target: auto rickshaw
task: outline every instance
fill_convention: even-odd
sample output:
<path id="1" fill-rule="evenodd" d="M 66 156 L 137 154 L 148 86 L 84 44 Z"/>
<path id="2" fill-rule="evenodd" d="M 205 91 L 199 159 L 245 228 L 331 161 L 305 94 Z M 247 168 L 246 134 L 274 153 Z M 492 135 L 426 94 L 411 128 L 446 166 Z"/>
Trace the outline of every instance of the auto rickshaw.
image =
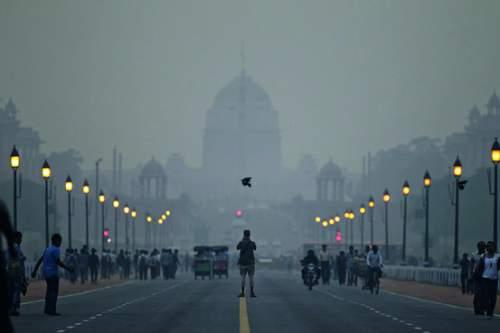
<path id="1" fill-rule="evenodd" d="M 228 247 L 226 246 L 214 246 L 213 245 L 212 250 L 215 254 L 215 258 L 213 262 L 213 275 L 218 275 L 219 279 L 223 276 L 225 276 L 227 280 L 228 276 L 229 259 L 228 252 Z"/>
<path id="2" fill-rule="evenodd" d="M 212 280 L 213 272 L 213 261 L 212 248 L 208 246 L 197 246 L 193 249 L 196 253 L 193 259 L 193 268 L 195 281 L 199 276 L 203 279 L 207 277 Z"/>

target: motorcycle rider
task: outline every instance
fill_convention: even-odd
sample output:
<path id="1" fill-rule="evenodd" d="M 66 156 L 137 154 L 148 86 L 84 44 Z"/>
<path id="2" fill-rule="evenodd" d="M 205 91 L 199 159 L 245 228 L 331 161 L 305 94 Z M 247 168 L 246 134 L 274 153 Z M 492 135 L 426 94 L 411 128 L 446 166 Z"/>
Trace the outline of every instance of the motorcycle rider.
<path id="1" fill-rule="evenodd" d="M 366 260 L 368 267 L 368 284 L 372 293 L 373 293 L 374 284 L 375 280 L 375 276 L 380 277 L 382 273 L 383 262 L 381 254 L 378 251 L 378 245 L 373 245 L 371 250 L 368 254 Z M 378 287 L 376 291 L 378 295 Z"/>
<path id="2" fill-rule="evenodd" d="M 302 271 L 302 278 L 304 282 L 305 285 L 306 283 L 306 279 L 305 281 L 307 265 L 312 264 L 313 264 L 315 268 L 315 278 L 314 285 L 318 284 L 319 279 L 321 275 L 321 271 L 319 267 L 319 260 L 317 256 L 315 254 L 314 250 L 310 249 L 309 249 L 306 256 L 301 262 L 302 266 L 303 266 Z"/>

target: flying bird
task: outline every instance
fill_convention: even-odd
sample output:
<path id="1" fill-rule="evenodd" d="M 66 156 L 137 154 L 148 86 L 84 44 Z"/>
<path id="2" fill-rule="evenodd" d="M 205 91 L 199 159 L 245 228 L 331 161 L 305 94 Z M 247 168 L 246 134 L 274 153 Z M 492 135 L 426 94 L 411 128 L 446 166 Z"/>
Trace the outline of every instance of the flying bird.
<path id="1" fill-rule="evenodd" d="M 246 177 L 241 180 L 243 186 L 253 187 L 252 186 L 251 182 L 252 178 L 252 177 Z"/>

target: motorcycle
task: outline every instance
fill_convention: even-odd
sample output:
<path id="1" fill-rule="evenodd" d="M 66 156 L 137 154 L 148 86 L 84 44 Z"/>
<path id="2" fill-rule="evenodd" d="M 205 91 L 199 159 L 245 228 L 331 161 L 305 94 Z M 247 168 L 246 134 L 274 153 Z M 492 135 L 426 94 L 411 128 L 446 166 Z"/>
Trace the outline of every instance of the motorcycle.
<path id="1" fill-rule="evenodd" d="M 306 269 L 305 280 L 306 284 L 308 287 L 309 291 L 311 291 L 313 286 L 314 286 L 316 279 L 316 268 L 314 264 L 311 263 L 307 265 Z"/>

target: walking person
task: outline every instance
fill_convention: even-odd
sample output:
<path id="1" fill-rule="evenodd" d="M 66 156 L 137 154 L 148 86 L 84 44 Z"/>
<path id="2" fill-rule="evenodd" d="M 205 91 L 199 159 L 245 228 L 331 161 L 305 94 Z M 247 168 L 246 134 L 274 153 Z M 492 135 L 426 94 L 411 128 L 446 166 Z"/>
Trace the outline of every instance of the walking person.
<path id="1" fill-rule="evenodd" d="M 14 330 L 10 319 L 9 312 L 8 283 L 6 265 L 4 260 L 5 256 L 3 251 L 2 240 L 2 235 L 4 236 L 7 242 L 8 249 L 10 258 L 15 258 L 17 254 L 14 244 L 14 240 L 15 230 L 13 229 L 8 211 L 4 203 L 0 199 L 0 329 L 6 333 L 12 333 Z"/>
<path id="2" fill-rule="evenodd" d="M 78 269 L 79 271 L 81 284 L 85 284 L 88 279 L 89 261 L 89 257 L 88 250 L 86 246 L 84 246 L 81 250 L 78 259 Z"/>
<path id="3" fill-rule="evenodd" d="M 21 293 L 26 294 L 27 287 L 27 283 L 25 273 L 25 262 L 26 258 L 23 253 L 21 249 L 22 237 L 22 232 L 16 231 L 14 238 L 16 256 L 14 257 L 9 256 L 8 268 L 9 288 L 10 314 L 12 316 L 20 316 Z"/>
<path id="4" fill-rule="evenodd" d="M 345 284 L 346 280 L 347 259 L 344 251 L 340 251 L 340 253 L 337 257 L 336 262 L 337 274 L 340 287 L 341 286 Z"/>
<path id="5" fill-rule="evenodd" d="M 319 258 L 321 269 L 322 284 L 329 284 L 330 282 L 330 270 L 331 272 L 330 265 L 330 256 L 328 253 L 326 244 L 323 244 L 321 249 L 319 253 Z"/>
<path id="6" fill-rule="evenodd" d="M 487 318 L 492 320 L 497 300 L 498 280 L 498 275 L 500 268 L 500 257 L 496 253 L 496 243 L 490 240 L 487 244 L 486 253 L 481 260 L 480 269 L 482 272 L 482 283 L 481 281 L 482 295 L 481 301 L 483 308 L 486 312 Z"/>
<path id="7" fill-rule="evenodd" d="M 90 271 L 90 275 L 91 283 L 97 283 L 98 275 L 99 262 L 99 258 L 97 254 L 95 253 L 97 252 L 95 248 L 92 248 L 91 253 L 88 259 L 88 264 Z"/>
<path id="8" fill-rule="evenodd" d="M 459 264 L 461 269 L 461 275 L 460 273 L 461 280 L 461 284 L 462 294 L 466 294 L 468 289 L 468 284 L 470 268 L 470 261 L 467 253 L 464 253 L 461 260 Z"/>
<path id="9" fill-rule="evenodd" d="M 35 268 L 32 273 L 32 278 L 35 278 L 39 267 L 43 262 L 43 273 L 46 283 L 46 292 L 44 313 L 50 316 L 61 316 L 56 310 L 57 301 L 59 289 L 59 273 L 58 266 L 72 273 L 75 271 L 63 263 L 60 259 L 60 247 L 62 243 L 62 236 L 57 233 L 52 235 L 51 240 L 51 245 L 45 250 L 43 254 L 37 262 Z"/>
<path id="10" fill-rule="evenodd" d="M 254 290 L 255 259 L 254 252 L 256 249 L 256 244 L 250 238 L 250 230 L 244 230 L 243 239 L 238 243 L 237 248 L 240 252 L 238 263 L 240 269 L 241 281 L 241 292 L 238 297 L 245 297 L 246 276 L 249 276 L 251 292 L 251 297 L 256 297 Z"/>
<path id="11" fill-rule="evenodd" d="M 486 243 L 483 241 L 479 241 L 477 244 L 477 253 L 474 254 L 472 258 L 473 272 L 473 284 L 474 294 L 473 303 L 474 311 L 475 315 L 484 315 L 484 309 L 481 304 L 482 286 L 482 272 L 480 268 L 481 259 L 485 252 L 486 248 Z"/>

